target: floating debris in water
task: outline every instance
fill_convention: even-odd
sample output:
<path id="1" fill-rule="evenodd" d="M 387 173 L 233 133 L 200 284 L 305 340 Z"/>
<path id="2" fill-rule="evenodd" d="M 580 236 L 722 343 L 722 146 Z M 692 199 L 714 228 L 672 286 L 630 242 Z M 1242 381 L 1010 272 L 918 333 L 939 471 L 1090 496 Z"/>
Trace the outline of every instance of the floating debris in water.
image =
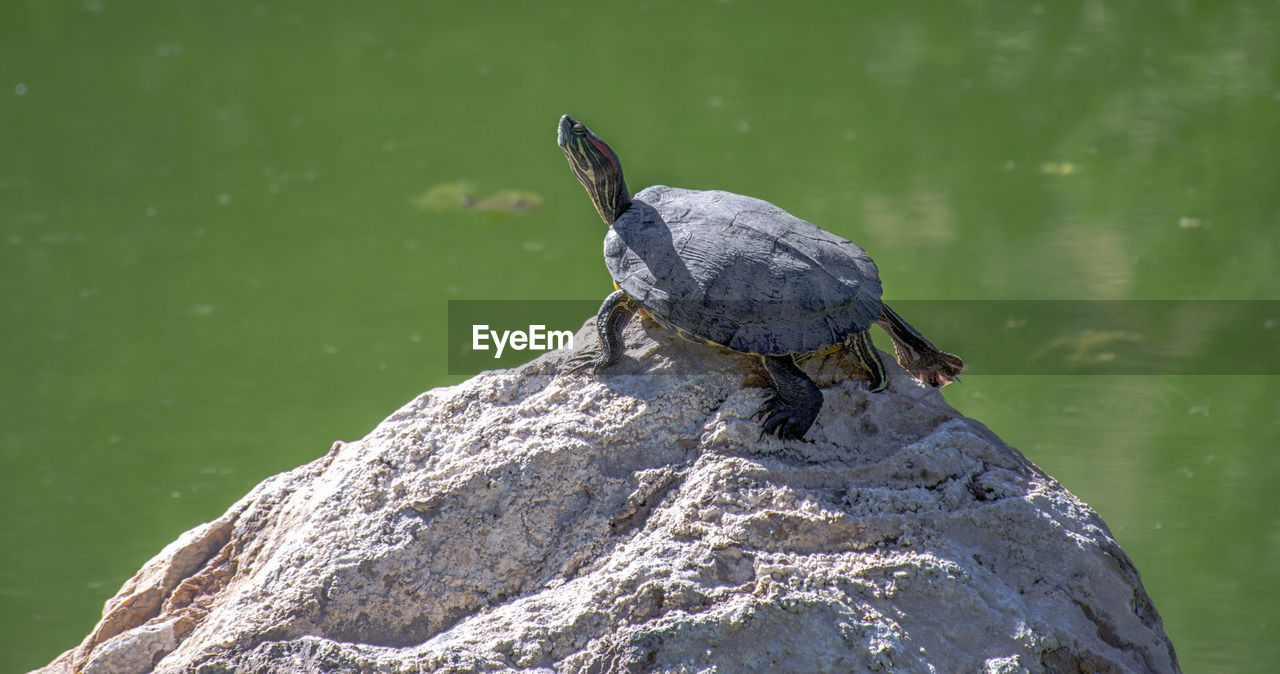
<path id="1" fill-rule="evenodd" d="M 524 212 L 534 211 L 543 201 L 542 196 L 534 192 L 521 190 L 501 190 L 487 197 L 477 199 L 474 195 L 474 186 L 464 182 L 455 182 L 435 185 L 410 200 L 417 209 L 436 212 L 461 209 L 480 211 Z"/>
<path id="2" fill-rule="evenodd" d="M 1183 216 L 1179 218 L 1178 223 L 1179 227 L 1185 229 L 1200 228 L 1207 225 L 1207 221 L 1201 221 L 1200 219 Z"/>
<path id="3" fill-rule="evenodd" d="M 1118 356 L 1117 352 L 1108 348 L 1123 343 L 1135 343 L 1143 341 L 1143 335 L 1134 332 L 1121 330 L 1100 330 L 1084 329 L 1075 334 L 1056 338 L 1033 354 L 1032 359 L 1037 361 L 1053 352 L 1063 352 L 1063 360 L 1070 363 L 1083 364 L 1099 364 L 1115 361 Z"/>
<path id="4" fill-rule="evenodd" d="M 436 185 L 411 199 L 414 206 L 420 210 L 439 211 L 466 207 L 466 202 L 469 198 L 474 188 L 469 184 L 459 182 Z"/>
<path id="5" fill-rule="evenodd" d="M 1041 164 L 1040 169 L 1042 173 L 1050 175 L 1070 175 L 1079 172 L 1081 167 L 1071 162 L 1068 161 L 1064 162 L 1046 162 Z"/>
<path id="6" fill-rule="evenodd" d="M 476 201 L 468 206 L 474 210 L 488 210 L 518 212 L 526 212 L 534 210 L 542 203 L 542 196 L 534 192 L 515 190 L 502 190 L 487 198 Z"/>

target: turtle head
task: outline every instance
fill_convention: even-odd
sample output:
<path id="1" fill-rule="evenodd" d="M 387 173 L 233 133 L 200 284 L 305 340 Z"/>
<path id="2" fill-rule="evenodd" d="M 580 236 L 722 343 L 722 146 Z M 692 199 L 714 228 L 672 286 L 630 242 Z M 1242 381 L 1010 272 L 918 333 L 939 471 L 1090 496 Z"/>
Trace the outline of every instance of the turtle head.
<path id="1" fill-rule="evenodd" d="M 558 144 L 567 159 L 573 172 L 586 189 L 602 219 L 608 224 L 613 223 L 630 206 L 631 200 L 623 178 L 623 172 L 617 156 L 609 146 L 581 123 L 565 114 L 560 120 L 558 128 Z"/>

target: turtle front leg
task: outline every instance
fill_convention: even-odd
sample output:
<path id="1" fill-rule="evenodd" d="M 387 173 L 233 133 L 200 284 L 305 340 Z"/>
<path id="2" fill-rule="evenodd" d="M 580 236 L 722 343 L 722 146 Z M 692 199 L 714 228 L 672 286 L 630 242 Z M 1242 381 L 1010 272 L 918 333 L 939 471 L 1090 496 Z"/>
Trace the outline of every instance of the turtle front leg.
<path id="1" fill-rule="evenodd" d="M 761 419 L 762 428 L 761 437 L 766 433 L 775 435 L 782 439 L 801 439 L 817 418 L 823 403 L 823 394 L 817 386 L 796 364 L 792 355 L 779 356 L 762 356 L 763 364 L 773 386 L 760 408 L 753 414 L 753 418 Z"/>
<path id="2" fill-rule="evenodd" d="M 572 373 L 588 368 L 598 372 L 616 363 L 624 352 L 624 347 L 621 332 L 636 308 L 632 299 L 621 290 L 615 290 L 604 301 L 597 315 L 596 324 L 599 337 L 599 348 L 582 351 L 567 360 L 565 364 L 570 366 L 567 372 Z"/>

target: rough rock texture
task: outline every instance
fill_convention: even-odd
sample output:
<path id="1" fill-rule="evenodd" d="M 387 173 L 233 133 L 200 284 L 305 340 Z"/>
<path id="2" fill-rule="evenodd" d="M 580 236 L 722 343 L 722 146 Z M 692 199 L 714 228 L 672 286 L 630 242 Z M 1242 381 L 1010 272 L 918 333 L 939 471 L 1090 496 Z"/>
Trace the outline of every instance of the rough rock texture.
<path id="1" fill-rule="evenodd" d="M 1134 567 L 1095 513 L 978 422 L 965 418 L 893 365 L 889 391 L 870 395 L 835 355 L 805 364 L 825 388 L 826 406 L 805 441 L 762 440 L 750 417 L 762 398 L 758 365 L 750 358 L 680 341 L 646 321 L 631 321 L 627 357 L 606 377 L 555 375 L 565 354 L 549 354 L 517 370 L 485 373 L 454 387 L 425 392 L 360 440 L 263 482 L 219 519 L 189 531 L 154 558 L 109 601 L 93 634 L 46 668 L 49 672 L 416 671 L 848 671 L 939 672 L 1178 671 L 1176 656 Z M 575 343 L 594 340 L 584 328 Z"/>

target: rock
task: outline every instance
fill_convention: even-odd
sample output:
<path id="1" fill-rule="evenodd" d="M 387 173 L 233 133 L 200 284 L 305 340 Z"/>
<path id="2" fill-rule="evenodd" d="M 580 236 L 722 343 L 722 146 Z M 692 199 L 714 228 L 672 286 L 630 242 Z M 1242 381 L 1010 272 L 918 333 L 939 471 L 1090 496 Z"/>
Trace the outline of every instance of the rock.
<path id="1" fill-rule="evenodd" d="M 324 458 L 266 480 L 215 521 L 193 529 L 156 556 L 107 603 L 102 620 L 84 642 L 45 668 L 48 672 L 414 671 L 957 671 L 1018 672 L 1101 671 L 1177 672 L 1177 657 L 1134 567 L 1097 514 L 989 431 L 892 365 L 889 391 L 870 395 L 836 355 L 804 364 L 825 388 L 826 406 L 805 441 L 761 440 L 751 415 L 762 398 L 757 360 L 678 340 L 646 321 L 633 320 L 627 330 L 628 356 L 604 377 L 556 375 L 566 354 L 550 353 L 516 370 L 491 372 L 420 395 L 356 443 L 336 443 Z M 574 343 L 595 341 L 585 326 Z"/>

